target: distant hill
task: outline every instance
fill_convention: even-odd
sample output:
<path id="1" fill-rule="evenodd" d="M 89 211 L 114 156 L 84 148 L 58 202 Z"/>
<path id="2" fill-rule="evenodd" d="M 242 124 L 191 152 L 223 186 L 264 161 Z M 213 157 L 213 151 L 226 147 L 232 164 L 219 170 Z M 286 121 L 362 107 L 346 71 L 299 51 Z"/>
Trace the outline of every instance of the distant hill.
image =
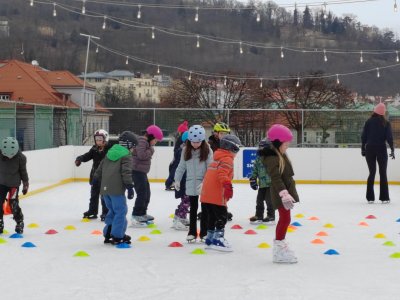
<path id="1" fill-rule="evenodd" d="M 232 1 L 204 1 L 198 2 L 162 0 L 146 1 L 153 4 L 199 6 L 232 7 L 232 10 L 200 10 L 198 23 L 194 21 L 195 9 L 181 9 L 141 8 L 141 19 L 137 20 L 138 7 L 109 6 L 87 2 L 85 7 L 88 15 L 97 12 L 98 18 L 92 18 L 63 10 L 56 5 L 57 16 L 53 17 L 53 4 L 43 5 L 35 2 L 32 8 L 27 0 L 0 0 L 0 20 L 9 21 L 10 36 L 0 35 L 0 59 L 14 58 L 28 61 L 37 60 L 41 66 L 50 69 L 66 69 L 76 74 L 83 72 L 86 52 L 87 40 L 79 35 L 80 32 L 99 36 L 101 44 L 125 53 L 158 63 L 180 67 L 189 70 L 217 73 L 232 72 L 263 77 L 297 75 L 314 71 L 322 71 L 330 74 L 355 72 L 396 63 L 396 53 L 373 55 L 363 54 L 363 63 L 360 63 L 360 54 L 327 54 L 328 61 L 324 62 L 323 53 L 302 53 L 301 48 L 332 49 L 350 50 L 354 49 L 387 50 L 400 49 L 400 42 L 394 40 L 394 34 L 363 26 L 350 18 L 337 18 L 328 12 L 325 17 L 308 9 L 292 14 L 278 7 L 272 2 L 264 4 L 257 10 L 260 14 L 260 22 L 256 22 L 256 10 L 241 10 L 236 8 L 252 7 Z M 362 94 L 379 95 L 393 95 L 399 93 L 400 67 L 389 69 L 381 69 L 379 79 L 374 72 L 340 78 L 341 83 Z M 95 47 L 91 47 L 88 71 L 109 71 L 115 69 L 128 69 L 135 72 L 156 73 L 157 67 L 130 61 L 128 67 L 125 63 L 126 58 L 102 51 L 95 53 Z M 200 48 L 196 48 L 196 36 L 188 38 L 170 35 L 155 30 L 155 40 L 151 36 L 151 29 L 142 29 L 128 26 L 109 20 L 113 17 L 128 23 L 138 22 L 155 26 L 219 38 L 249 41 L 276 48 L 272 49 L 242 45 L 243 54 L 240 54 L 238 43 L 218 43 L 200 38 Z M 74 8 L 80 12 L 83 2 L 62 0 L 56 3 Z M 177 77 L 188 74 L 171 69 L 161 68 L 161 72 Z M 290 48 L 299 48 L 299 51 L 284 51 L 284 60 L 280 56 L 280 45 Z M 104 15 L 109 16 L 106 20 L 107 28 L 102 30 Z M 24 51 L 21 55 L 22 44 Z"/>

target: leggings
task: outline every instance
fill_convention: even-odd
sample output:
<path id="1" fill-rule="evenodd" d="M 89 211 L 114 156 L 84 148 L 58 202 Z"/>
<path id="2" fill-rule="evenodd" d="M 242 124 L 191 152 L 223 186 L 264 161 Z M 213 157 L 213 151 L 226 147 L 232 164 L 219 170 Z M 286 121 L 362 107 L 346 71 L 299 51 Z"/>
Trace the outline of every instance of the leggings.
<path id="1" fill-rule="evenodd" d="M 282 206 L 278 208 L 279 216 L 279 220 L 276 226 L 276 240 L 284 240 L 285 238 L 288 227 L 291 221 L 291 217 L 290 210 L 287 210 Z"/>

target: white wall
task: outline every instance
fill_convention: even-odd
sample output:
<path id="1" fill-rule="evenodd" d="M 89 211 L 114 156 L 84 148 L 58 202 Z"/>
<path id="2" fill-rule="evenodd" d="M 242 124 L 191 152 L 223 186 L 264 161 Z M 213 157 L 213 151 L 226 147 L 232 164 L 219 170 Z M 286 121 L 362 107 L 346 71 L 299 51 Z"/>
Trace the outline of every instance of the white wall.
<path id="1" fill-rule="evenodd" d="M 291 148 L 287 151 L 293 164 L 296 180 L 317 181 L 366 181 L 368 174 L 368 169 L 365 160 L 360 153 L 360 149 L 332 148 Z M 76 157 L 88 151 L 91 146 L 65 146 L 57 148 L 31 151 L 24 152 L 28 160 L 27 168 L 31 183 L 39 182 L 56 183 L 63 179 L 76 178 L 88 178 L 92 164 L 91 162 L 86 163 L 82 163 L 80 167 L 76 167 L 74 163 Z M 165 179 L 168 175 L 168 167 L 173 157 L 173 147 L 156 147 L 150 172 L 148 176 L 151 179 Z M 388 177 L 389 181 L 400 183 L 400 159 L 394 160 L 389 159 L 388 168 Z M 240 151 L 235 159 L 235 179 L 243 179 L 242 174 L 242 151 Z M 378 170 L 376 180 L 379 179 Z"/>

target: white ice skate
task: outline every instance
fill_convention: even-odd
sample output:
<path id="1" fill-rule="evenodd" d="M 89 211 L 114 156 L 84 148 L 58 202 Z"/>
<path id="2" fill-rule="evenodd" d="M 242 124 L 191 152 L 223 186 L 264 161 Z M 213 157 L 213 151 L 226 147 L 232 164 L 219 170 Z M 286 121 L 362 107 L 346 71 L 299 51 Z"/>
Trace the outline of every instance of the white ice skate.
<path id="1" fill-rule="evenodd" d="M 298 263 L 297 258 L 292 250 L 289 249 L 288 245 L 285 240 L 274 240 L 273 245 L 273 262 L 276 263 L 290 263 L 288 264 L 294 263 Z"/>
<path id="2" fill-rule="evenodd" d="M 154 223 L 152 221 L 148 221 L 145 216 L 132 216 L 131 221 L 131 227 L 138 228 L 147 228 L 147 225 Z"/>
<path id="3" fill-rule="evenodd" d="M 186 239 L 188 243 L 195 243 L 196 241 L 196 237 L 193 235 L 191 235 L 189 234 Z"/>
<path id="4" fill-rule="evenodd" d="M 186 225 L 185 224 L 183 220 L 184 220 L 184 219 L 177 217 L 175 217 L 173 221 L 172 229 L 173 227 L 176 230 L 182 231 L 186 231 L 188 230 L 188 226 Z"/>

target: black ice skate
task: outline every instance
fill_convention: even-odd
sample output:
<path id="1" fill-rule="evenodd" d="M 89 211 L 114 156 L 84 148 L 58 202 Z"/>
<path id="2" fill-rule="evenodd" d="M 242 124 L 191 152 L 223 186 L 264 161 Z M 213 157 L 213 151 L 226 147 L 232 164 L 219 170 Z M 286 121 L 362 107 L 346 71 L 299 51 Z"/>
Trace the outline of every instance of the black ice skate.
<path id="1" fill-rule="evenodd" d="M 118 238 L 112 237 L 111 242 L 112 245 L 117 245 L 125 243 L 126 244 L 131 244 L 131 237 L 128 235 L 126 235 L 122 238 Z"/>
<path id="2" fill-rule="evenodd" d="M 274 225 L 275 223 L 275 217 L 271 216 L 268 216 L 262 220 L 263 222 L 264 223 L 270 225 Z"/>
<path id="3" fill-rule="evenodd" d="M 233 217 L 233 214 L 229 212 L 227 214 L 227 219 L 228 221 L 232 221 Z"/>
<path id="4" fill-rule="evenodd" d="M 100 215 L 100 219 L 103 223 L 105 221 L 106 215 L 107 214 L 102 214 Z"/>
<path id="5" fill-rule="evenodd" d="M 263 218 L 261 217 L 254 216 L 250 218 L 249 217 L 250 224 L 254 225 L 258 225 L 263 223 Z"/>
<path id="6" fill-rule="evenodd" d="M 97 219 L 97 214 L 92 213 L 88 211 L 84 213 L 83 214 L 83 218 L 90 219 Z"/>
<path id="7" fill-rule="evenodd" d="M 24 223 L 23 221 L 19 221 L 19 223 L 18 221 L 15 228 L 15 232 L 19 234 L 22 234 L 23 232 L 24 227 Z"/>

